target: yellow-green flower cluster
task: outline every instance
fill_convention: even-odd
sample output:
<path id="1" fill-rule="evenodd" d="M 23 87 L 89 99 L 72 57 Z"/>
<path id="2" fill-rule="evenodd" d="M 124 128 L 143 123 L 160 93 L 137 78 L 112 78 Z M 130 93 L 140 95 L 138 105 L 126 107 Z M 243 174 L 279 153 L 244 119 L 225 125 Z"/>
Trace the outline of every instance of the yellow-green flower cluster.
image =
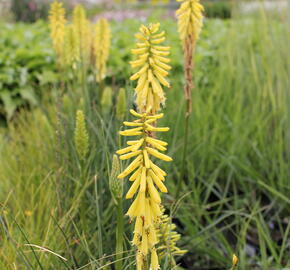
<path id="1" fill-rule="evenodd" d="M 54 50 L 55 50 L 58 57 L 61 57 L 63 53 L 63 49 L 65 33 L 65 25 L 66 21 L 65 16 L 65 9 L 63 8 L 63 4 L 57 1 L 56 1 L 51 4 L 51 8 L 49 14 L 49 21 L 50 21 L 49 25 L 51 34 L 51 36 L 53 43 Z"/>
<path id="2" fill-rule="evenodd" d="M 141 270 L 144 264 L 147 259 L 147 255 L 151 255 L 151 270 L 157 270 L 159 267 L 158 258 L 155 245 L 158 243 L 157 231 L 156 229 L 159 225 L 162 212 L 160 208 L 161 204 L 161 199 L 158 190 L 162 192 L 167 192 L 167 188 L 164 184 L 166 173 L 153 162 L 154 157 L 168 162 L 173 160 L 162 152 L 166 151 L 167 142 L 153 138 L 153 134 L 160 132 L 165 132 L 170 129 L 166 127 L 156 127 L 157 120 L 163 117 L 163 114 L 152 114 L 148 112 L 139 113 L 130 109 L 130 113 L 138 119 L 131 122 L 124 122 L 124 126 L 132 127 L 119 133 L 123 136 L 137 136 L 136 140 L 127 141 L 128 147 L 117 151 L 121 160 L 134 159 L 122 173 L 117 178 L 124 178 L 131 174 L 128 180 L 132 182 L 131 187 L 127 193 L 125 198 L 130 199 L 134 197 L 134 200 L 127 213 L 130 218 L 135 220 L 134 236 L 132 242 L 137 248 L 137 269 Z"/>
<path id="3" fill-rule="evenodd" d="M 147 27 L 143 25 L 139 28 L 140 32 L 135 35 L 139 41 L 137 44 L 137 48 L 132 49 L 132 53 L 137 56 L 137 60 L 129 62 L 133 68 L 139 68 L 138 72 L 131 76 L 130 80 L 138 80 L 137 87 L 135 88 L 136 96 L 136 104 L 140 112 L 144 112 L 149 110 L 153 114 L 159 111 L 160 107 L 165 101 L 165 95 L 163 90 L 163 86 L 170 87 L 169 82 L 164 78 L 168 75 L 168 71 L 172 68 L 167 64 L 171 61 L 167 57 L 170 53 L 170 47 L 161 45 L 165 40 L 165 31 L 159 32 L 160 23 L 151 24 Z"/>
<path id="4" fill-rule="evenodd" d="M 121 199 L 123 194 L 123 183 L 117 179 L 118 174 L 119 176 L 120 170 L 120 163 L 117 155 L 114 155 L 113 157 L 111 173 L 109 180 L 109 184 L 110 190 L 111 191 L 114 202 L 117 204 L 117 200 Z"/>
<path id="5" fill-rule="evenodd" d="M 174 266 L 175 263 L 174 258 L 174 256 L 179 256 L 183 255 L 188 251 L 186 250 L 182 250 L 177 246 L 177 242 L 181 237 L 181 235 L 174 230 L 176 230 L 176 226 L 175 224 L 171 222 L 171 218 L 166 214 L 165 213 L 165 208 L 161 206 L 162 213 L 160 226 L 158 230 L 158 237 L 160 245 L 158 247 L 160 258 L 162 258 L 168 254 L 170 257 L 171 262 Z"/>
<path id="6" fill-rule="evenodd" d="M 85 10 L 81 5 L 78 5 L 74 8 L 73 13 L 72 23 L 66 23 L 65 15 L 65 11 L 60 2 L 56 1 L 51 4 L 50 14 L 49 18 L 50 22 L 51 35 L 53 43 L 60 65 L 66 67 L 80 68 L 87 69 L 94 58 L 94 68 L 96 68 L 96 78 L 98 82 L 104 78 L 106 71 L 106 64 L 109 54 L 110 43 L 111 37 L 109 24 L 107 20 L 103 19 L 99 20 L 95 26 L 92 25 L 87 18 Z"/>
<path id="7" fill-rule="evenodd" d="M 89 138 L 88 133 L 86 127 L 85 120 L 85 116 L 82 110 L 78 110 L 76 114 L 76 125 L 74 133 L 74 136 L 75 146 L 80 159 L 83 160 L 84 160 L 88 152 L 89 148 Z"/>
<path id="8" fill-rule="evenodd" d="M 77 34 L 73 25 L 68 25 L 65 29 L 65 41 L 66 41 L 64 45 L 64 55 L 63 59 L 65 67 L 66 66 L 70 66 L 74 68 L 75 69 L 76 68 L 76 64 L 80 61 L 80 47 L 79 47 Z"/>
<path id="9" fill-rule="evenodd" d="M 180 7 L 176 12 L 176 14 L 178 18 L 178 30 L 180 34 L 181 41 L 185 41 L 186 38 L 191 37 L 194 43 L 198 38 L 203 24 L 203 15 L 204 7 L 200 4 L 200 0 L 177 0 L 177 2 L 182 2 L 181 6 Z"/>
<path id="10" fill-rule="evenodd" d="M 78 58 L 82 60 L 84 65 L 86 65 L 89 63 L 91 55 L 92 41 L 92 28 L 90 23 L 87 19 L 86 17 L 86 13 L 84 9 L 81 5 L 78 5 L 74 8 L 73 13 L 73 27 L 76 34 L 76 40 L 75 42 L 78 48 L 78 53 L 77 58 Z"/>
<path id="11" fill-rule="evenodd" d="M 102 81 L 105 76 L 106 72 L 106 63 L 108 59 L 111 42 L 111 32 L 109 24 L 107 20 L 103 18 L 96 23 L 95 32 L 94 49 L 96 64 L 97 73 L 96 74 L 96 78 L 97 82 L 98 82 Z"/>

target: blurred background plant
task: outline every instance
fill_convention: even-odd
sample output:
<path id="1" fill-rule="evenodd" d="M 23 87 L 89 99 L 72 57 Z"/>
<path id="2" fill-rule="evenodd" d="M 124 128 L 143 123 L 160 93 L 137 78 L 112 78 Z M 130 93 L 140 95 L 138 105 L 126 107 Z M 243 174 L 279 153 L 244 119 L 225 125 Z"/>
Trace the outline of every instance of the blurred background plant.
<path id="1" fill-rule="evenodd" d="M 13 14 L 16 21 L 33 22 L 34 22 L 39 19 L 46 17 L 48 12 L 50 0 L 20 0 L 22 1 L 16 0 L 11 0 L 11 10 Z"/>

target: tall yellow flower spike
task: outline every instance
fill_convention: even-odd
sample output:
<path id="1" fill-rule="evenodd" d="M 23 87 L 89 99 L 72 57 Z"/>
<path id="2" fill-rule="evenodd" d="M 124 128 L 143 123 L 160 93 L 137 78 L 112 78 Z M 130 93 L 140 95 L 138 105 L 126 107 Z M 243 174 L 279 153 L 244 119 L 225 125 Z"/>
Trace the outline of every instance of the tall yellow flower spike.
<path id="1" fill-rule="evenodd" d="M 83 63 L 85 65 L 89 63 L 91 55 L 92 33 L 90 22 L 87 20 L 86 15 L 84 8 L 80 5 L 78 5 L 74 8 L 73 13 L 73 25 L 76 36 L 76 44 L 78 45 L 79 51 L 78 49 L 79 54 L 78 57 Z"/>
<path id="2" fill-rule="evenodd" d="M 128 181 L 132 181 L 132 185 L 126 195 L 126 199 L 131 199 L 135 196 L 134 200 L 129 209 L 127 214 L 132 220 L 135 219 L 135 223 L 134 236 L 132 242 L 137 248 L 137 253 L 136 260 L 138 269 L 142 270 L 148 255 L 151 255 L 151 269 L 155 270 L 159 269 L 158 257 L 155 246 L 158 242 L 157 231 L 156 229 L 160 224 L 162 212 L 160 207 L 161 205 L 161 200 L 158 189 L 162 192 L 167 192 L 167 188 L 164 184 L 166 173 L 152 161 L 153 157 L 168 162 L 173 160 L 170 157 L 160 152 L 166 151 L 167 142 L 153 138 L 153 133 L 162 132 L 166 132 L 170 129 L 166 127 L 156 127 L 157 120 L 163 117 L 163 114 L 151 114 L 150 109 L 142 114 L 130 109 L 130 113 L 138 119 L 132 122 L 124 122 L 124 125 L 132 128 L 119 132 L 123 136 L 136 136 L 139 138 L 127 142 L 128 147 L 117 151 L 121 160 L 134 159 L 129 165 L 117 178 L 124 178 L 131 174 Z"/>
<path id="3" fill-rule="evenodd" d="M 77 41 L 78 39 L 76 35 L 76 32 L 73 26 L 72 25 L 68 25 L 65 29 L 65 35 L 64 54 L 64 62 L 66 66 L 70 66 L 71 67 L 76 68 L 76 63 L 81 60 L 79 59 L 80 55 L 79 48 L 80 50 L 79 45 Z"/>
<path id="4" fill-rule="evenodd" d="M 97 82 L 98 82 L 102 81 L 106 74 L 106 63 L 108 59 L 111 42 L 111 32 L 109 24 L 107 20 L 103 18 L 96 23 L 95 32 L 94 49 L 96 64 L 97 73 L 96 74 L 96 78 Z"/>
<path id="5" fill-rule="evenodd" d="M 178 30 L 180 34 L 180 38 L 184 41 L 187 37 L 191 36 L 192 38 L 193 43 L 194 41 L 195 43 L 198 38 L 203 24 L 203 17 L 204 7 L 200 4 L 200 0 L 175 0 L 178 2 L 182 2 L 182 3 L 180 7 L 176 12 L 176 14 L 178 18 Z"/>
<path id="6" fill-rule="evenodd" d="M 63 8 L 63 4 L 57 1 L 55 1 L 51 4 L 49 14 L 49 25 L 54 49 L 58 57 L 59 57 L 58 60 L 61 61 L 61 57 L 63 56 L 63 49 L 65 33 L 65 26 L 66 22 L 65 15 L 65 9 Z"/>
<path id="7" fill-rule="evenodd" d="M 140 32 L 135 35 L 135 36 L 139 41 L 136 49 L 132 49 L 132 53 L 139 57 L 134 61 L 129 62 L 133 68 L 139 68 L 139 71 L 130 77 L 131 80 L 138 80 L 137 87 L 135 88 L 136 96 L 136 104 L 140 112 L 144 112 L 150 110 L 154 114 L 160 110 L 160 104 L 165 103 L 165 95 L 162 86 L 170 87 L 169 82 L 164 78 L 168 75 L 168 71 L 172 68 L 167 64 L 171 61 L 167 57 L 170 53 L 170 47 L 160 45 L 165 41 L 165 31 L 159 32 L 160 23 L 155 24 L 151 24 L 147 27 L 143 25 L 139 28 Z"/>

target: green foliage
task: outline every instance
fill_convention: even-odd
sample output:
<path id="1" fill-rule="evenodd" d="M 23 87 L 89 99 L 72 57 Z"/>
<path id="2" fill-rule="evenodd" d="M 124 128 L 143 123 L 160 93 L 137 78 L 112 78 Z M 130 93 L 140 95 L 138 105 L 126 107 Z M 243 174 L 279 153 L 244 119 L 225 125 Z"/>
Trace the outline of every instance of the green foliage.
<path id="1" fill-rule="evenodd" d="M 212 1 L 205 1 L 203 4 L 205 8 L 205 13 L 206 17 L 211 18 L 220 18 L 224 19 L 231 18 L 232 9 L 230 0 L 220 1 L 214 0 Z"/>
<path id="2" fill-rule="evenodd" d="M 46 24 L 39 22 L 33 25 L 19 24 L 1 24 L 0 55 L 0 117 L 3 118 L 11 119 L 15 111 L 20 108 L 27 105 L 35 105 L 39 103 L 39 99 L 42 95 L 42 91 L 50 91 L 47 87 L 59 79 L 55 71 L 53 51 L 51 47 Z"/>
<path id="3" fill-rule="evenodd" d="M 34 22 L 39 19 L 44 18 L 47 16 L 49 5 L 49 0 L 20 0 L 22 1 L 16 0 L 11 0 L 11 10 L 13 14 L 16 21 L 33 22 Z"/>

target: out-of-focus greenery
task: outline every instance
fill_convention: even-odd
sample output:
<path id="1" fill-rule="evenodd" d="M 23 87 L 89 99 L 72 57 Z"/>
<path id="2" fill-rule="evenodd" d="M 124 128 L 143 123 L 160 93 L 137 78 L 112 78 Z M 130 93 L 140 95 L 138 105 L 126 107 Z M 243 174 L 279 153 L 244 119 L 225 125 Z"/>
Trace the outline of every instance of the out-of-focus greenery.
<path id="1" fill-rule="evenodd" d="M 232 9 L 232 8 L 230 0 L 223 0 L 219 1 L 204 1 L 203 4 L 205 8 L 205 14 L 207 18 L 221 18 L 226 19 L 231 17 Z"/>
<path id="2" fill-rule="evenodd" d="M 17 21 L 30 22 L 34 22 L 39 19 L 44 19 L 47 15 L 50 1 L 48 0 L 11 0 L 11 11 L 13 14 L 15 20 Z"/>
<path id="3" fill-rule="evenodd" d="M 46 86 L 57 81 L 57 74 L 55 73 L 54 54 L 51 45 L 47 24 L 40 22 L 31 25 L 22 23 L 12 24 L 1 24 L 0 55 L 0 117 L 10 119 L 18 108 L 27 105 L 36 105 L 41 95 L 41 91 L 46 91 Z"/>
<path id="4" fill-rule="evenodd" d="M 59 80 L 59 76 L 56 71 L 55 58 L 50 38 L 47 24 L 40 21 L 34 24 L 27 24 L 19 23 L 2 25 L 2 38 L 0 42 L 0 115 L 4 118 L 11 119 L 16 110 L 27 105 L 31 106 L 38 105 L 44 91 L 52 91 L 51 85 Z M 131 69 L 128 63 L 131 58 L 131 53 L 130 51 L 135 40 L 133 33 L 137 31 L 139 23 L 137 20 L 127 20 L 121 24 L 116 22 L 112 22 L 113 40 L 109 60 L 107 82 L 115 82 L 118 86 L 122 86 L 129 76 Z M 204 27 L 203 34 L 209 42 L 200 44 L 201 49 L 198 51 L 197 62 L 203 55 L 205 58 L 202 62 L 202 70 L 210 70 L 214 62 L 214 51 L 217 43 L 211 41 L 215 35 L 214 34 L 215 28 L 219 26 L 221 34 L 228 26 L 228 22 L 224 21 L 213 21 Z M 170 19 L 163 20 L 163 28 L 168 30 L 168 43 L 172 48 L 172 64 L 174 68 L 175 74 L 182 74 L 182 66 L 180 44 L 175 23 Z M 157 21 L 157 18 L 152 18 L 152 21 Z M 68 71 L 67 78 L 71 77 Z M 123 34 L 119 35 L 121 30 Z M 215 38 L 221 38 L 221 35 Z"/>

